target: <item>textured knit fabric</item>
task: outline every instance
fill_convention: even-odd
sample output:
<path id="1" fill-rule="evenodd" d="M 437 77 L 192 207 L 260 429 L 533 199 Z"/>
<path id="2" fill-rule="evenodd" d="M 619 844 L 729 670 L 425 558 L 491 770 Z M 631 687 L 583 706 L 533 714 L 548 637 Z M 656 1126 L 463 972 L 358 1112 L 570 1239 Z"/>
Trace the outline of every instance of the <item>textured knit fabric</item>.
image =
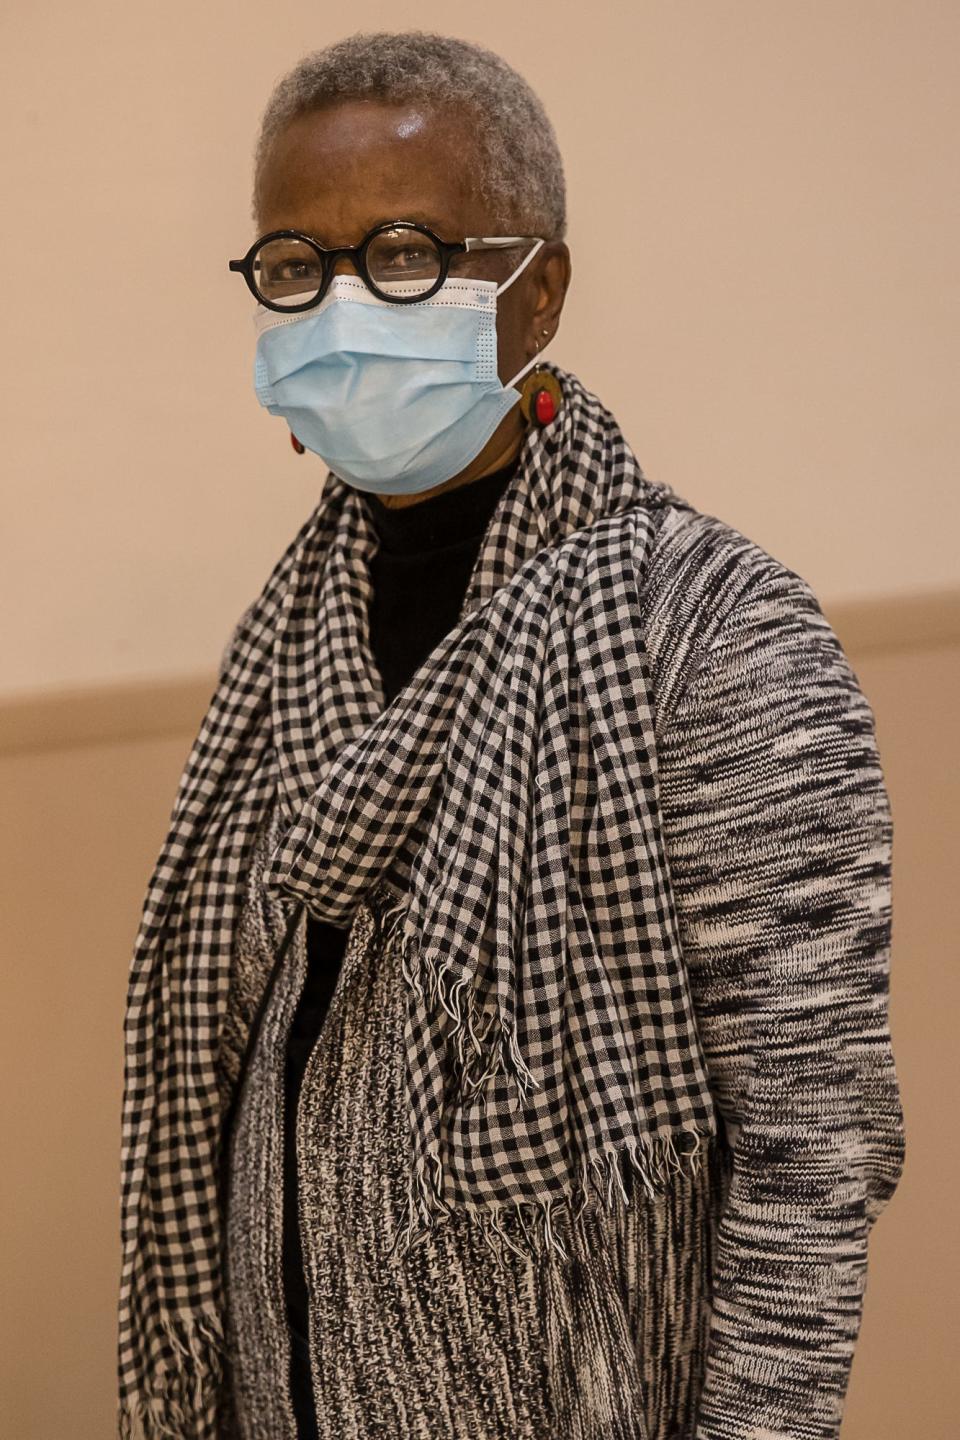
<path id="1" fill-rule="evenodd" d="M 370 645 L 388 704 L 457 619 L 485 528 L 517 465 L 517 460 L 475 481 L 403 506 L 390 506 L 378 495 L 364 496 L 379 542 L 371 564 Z M 302 1432 L 306 1438 L 315 1433 L 314 1406 L 307 1353 L 308 1302 L 297 1216 L 297 1173 L 294 1134 L 297 1102 L 304 1069 L 325 1017 L 342 961 L 347 931 L 307 915 L 307 971 L 287 1041 L 285 1076 L 284 1203 L 284 1283 L 293 1350 L 291 1379 Z"/>
<path id="2" fill-rule="evenodd" d="M 758 577 L 730 612 L 693 679 L 659 725 L 661 812 L 681 922 L 685 960 L 714 1097 L 737 1144 L 733 1185 L 721 1222 L 713 1282 L 713 1320 L 697 1440 L 826 1440 L 837 1432 L 865 1293 L 868 1231 L 897 1186 L 905 1155 L 903 1117 L 888 1028 L 892 819 L 878 758 L 873 713 L 810 588 L 796 575 L 777 569 Z"/>
<path id="3" fill-rule="evenodd" d="M 304 1076 L 297 1126 L 301 1173 L 299 1200 L 310 1294 L 310 1351 L 317 1436 L 434 1440 L 618 1440 L 691 1434 L 707 1326 L 714 1218 L 722 1208 L 725 1152 L 718 1148 L 686 1186 L 675 1186 L 644 1205 L 596 1215 L 603 1236 L 570 1264 L 552 1264 L 507 1250 L 501 1260 L 463 1215 L 436 1227 L 396 1273 L 389 1252 L 403 1219 L 408 1147 L 402 1033 L 407 994 L 397 947 L 384 943 L 384 918 L 394 897 L 384 890 L 357 914 L 327 1019 Z M 292 1440 L 297 1436 L 288 1377 L 292 1338 L 284 1321 L 279 1271 L 281 1082 L 284 1035 L 305 967 L 301 930 L 268 1006 L 238 1117 L 231 1174 L 228 1279 L 235 1429 L 224 1429 L 247 1440 Z M 271 831 L 254 866 L 250 911 L 264 928 L 264 962 L 281 920 L 257 881 L 277 830 Z"/>
<path id="4" fill-rule="evenodd" d="M 671 1145 L 658 1154 L 669 1164 L 607 1168 L 607 1201 L 560 1235 L 527 1229 L 520 1205 L 500 1206 L 495 1229 L 482 1224 L 469 1193 L 483 1193 L 496 1179 L 498 1161 L 507 1200 L 536 1196 L 553 1158 L 532 1145 L 549 1005 L 516 1020 L 528 975 L 487 967 L 500 1034 L 514 1040 L 490 1078 L 502 1098 L 475 1116 L 463 1100 L 463 1070 L 440 1093 L 439 1119 L 455 1179 L 413 1246 L 396 1255 L 396 1240 L 409 1231 L 386 1181 L 380 1277 L 415 1310 L 418 1266 L 441 1262 L 432 1275 L 443 1292 L 445 1237 L 489 1243 L 493 1263 L 537 1274 L 545 1287 L 517 1311 L 525 1339 L 545 1334 L 543 1388 L 524 1387 L 530 1424 L 540 1403 L 551 1407 L 551 1434 L 579 1436 L 688 1430 L 689 1402 L 703 1385 L 697 1437 L 829 1436 L 836 1434 L 866 1269 L 867 1230 L 892 1192 L 903 1158 L 903 1131 L 886 1019 L 889 938 L 889 818 L 870 710 L 807 584 L 719 520 L 701 516 L 665 488 L 639 482 L 609 415 L 562 373 L 566 404 L 552 433 L 531 437 L 520 471 L 481 549 L 465 621 L 411 690 L 442 729 L 443 666 L 471 632 L 470 612 L 508 628 L 520 609 L 519 661 L 507 667 L 514 705 L 524 664 L 548 683 L 547 706 L 575 697 L 570 683 L 558 689 L 557 668 L 530 644 L 538 609 L 548 618 L 567 612 L 574 637 L 572 673 L 601 746 L 601 771 L 530 769 L 546 743 L 553 758 L 577 753 L 557 730 L 530 730 L 527 751 L 507 724 L 503 751 L 483 749 L 484 765 L 498 763 L 514 802 L 519 781 L 544 780 L 537 803 L 555 824 L 567 797 L 596 882 L 573 891 L 590 906 L 567 904 L 567 1014 L 554 1014 L 567 1049 L 565 1130 L 584 1139 L 605 1122 L 622 1133 L 625 1076 L 634 1075 L 632 1123 L 672 1125 L 707 1104 L 693 1166 Z M 170 1076 L 187 1071 L 156 1069 L 164 1107 L 145 1110 L 144 1064 L 159 1044 L 145 999 L 157 993 L 161 974 L 174 1039 L 201 1015 L 190 956 L 208 966 L 224 944 L 235 1003 L 226 1015 L 213 984 L 204 993 L 209 1013 L 220 1017 L 217 1079 L 224 1106 L 240 1080 L 240 1057 L 253 1020 L 250 997 L 263 990 L 264 972 L 251 960 L 245 1000 L 234 873 L 249 881 L 253 845 L 273 804 L 286 843 L 291 815 L 310 814 L 292 860 L 282 843 L 256 886 L 271 954 L 303 905 L 355 926 L 372 906 L 387 858 L 400 882 L 375 931 L 386 984 L 389 955 L 400 961 L 407 1169 L 423 1118 L 410 1109 L 429 1054 L 464 1032 L 462 1011 L 448 1016 L 458 1022 L 452 1033 L 410 971 L 411 858 L 432 838 L 410 826 L 389 848 L 392 817 L 410 805 L 402 786 L 379 839 L 357 785 L 362 765 L 402 764 L 406 745 L 425 767 L 408 779 L 430 797 L 438 772 L 416 750 L 423 715 L 396 704 L 378 718 L 361 628 L 346 624 L 341 651 L 310 652 L 309 627 L 317 622 L 316 593 L 284 610 L 283 595 L 292 593 L 329 529 L 306 527 L 244 618 L 185 777 L 143 928 L 139 968 L 133 976 L 121 1377 L 129 1434 L 212 1434 L 223 1411 L 221 1334 L 211 1243 L 219 1234 L 217 1209 L 164 1203 L 171 1157 L 147 1142 L 183 1135 L 178 1196 L 188 1193 L 204 1160 L 195 1105 L 171 1110 Z M 632 1282 L 649 1317 L 655 1289 L 622 1278 L 635 1273 L 621 1237 L 657 1206 L 676 1210 L 650 1262 L 674 1298 L 694 1274 L 714 1286 L 715 1303 L 701 1372 L 693 1326 L 679 1332 L 662 1315 L 648 1325 L 635 1364 L 622 1364 Z M 324 680 L 357 682 L 351 718 L 320 787 L 336 777 L 346 853 L 333 862 L 360 866 L 362 887 L 343 874 L 342 912 L 318 868 L 334 806 L 320 813 L 305 773 L 298 773 L 305 732 L 297 729 L 309 655 L 315 711 L 312 743 L 330 740 Z M 235 1137 L 241 1155 L 252 1113 L 278 1144 L 282 1126 L 270 1125 L 268 1064 L 272 1025 L 281 1036 L 294 964 L 272 971 Z M 345 1381 L 344 1434 L 391 1434 L 364 1418 L 373 1358 L 365 1345 L 369 1315 L 362 1294 L 339 1315 L 350 1344 L 337 1359 L 358 1369 L 359 1381 Z M 343 587 L 320 593 L 336 610 L 368 599 L 363 565 L 370 558 L 361 526 L 355 550 L 339 552 L 325 579 Z M 315 1218 L 307 1262 L 319 1306 L 324 1305 L 323 1257 L 333 1243 Z M 418 1371 L 397 1400 L 422 1429 L 432 1406 Z M 486 660 L 506 657 L 494 645 L 476 654 L 467 708 L 492 694 Z M 718 1227 L 714 1258 L 697 1237 L 695 1195 L 708 1192 Z M 278 1156 L 262 1155 L 262 1211 L 279 1209 Z M 735 1141 L 733 1181 L 725 1204 L 711 1187 L 729 1133 Z M 259 728 L 265 697 L 281 720 L 273 738 L 280 765 L 257 764 L 268 751 Z M 361 1175 L 348 1173 L 348 1191 L 374 1195 L 378 1170 L 387 1176 L 382 1149 Z M 654 1354 L 657 1394 L 686 1366 L 667 1411 L 639 1380 Z M 487 777 L 463 769 L 463 752 L 446 756 L 456 785 L 482 790 Z M 462 1168 L 470 1135 L 498 1134 L 503 1147 L 480 1150 L 470 1172 Z M 624 1006 L 621 990 L 634 965 L 647 975 L 641 1003 Z M 222 938 L 200 925 L 202 896 L 216 896 Z M 156 941 L 165 916 L 179 945 L 157 969 Z M 581 1080 L 603 1054 L 623 1053 L 622 1073 L 607 1063 L 586 1094 Z M 450 1364 L 430 1383 L 453 1408 L 458 1380 Z M 518 955 L 556 936 L 555 918 L 534 934 L 518 933 Z M 137 1213 L 165 1237 L 162 1251 L 138 1237 Z M 488 1414 L 467 1434 L 511 1434 Z M 189 879 L 197 904 L 178 907 L 175 881 Z M 178 974 L 193 975 L 193 994 L 179 1009 Z M 191 1052 L 196 1096 L 207 1052 Z M 345 964 L 333 1003 L 350 1001 Z M 595 961 L 571 984 L 593 937 Z M 280 1255 L 263 1264 L 275 1294 Z M 610 617 L 624 605 L 625 623 L 614 641 Z M 517 523 L 526 500 L 533 502 L 532 529 Z M 348 1163 L 365 1169 L 338 1125 Z M 630 947 L 611 945 L 611 915 Z M 303 1170 L 330 1184 L 330 1166 Z M 623 881 L 633 884 L 633 915 L 629 917 Z M 270 1368 L 269 1345 L 251 1352 Z"/>

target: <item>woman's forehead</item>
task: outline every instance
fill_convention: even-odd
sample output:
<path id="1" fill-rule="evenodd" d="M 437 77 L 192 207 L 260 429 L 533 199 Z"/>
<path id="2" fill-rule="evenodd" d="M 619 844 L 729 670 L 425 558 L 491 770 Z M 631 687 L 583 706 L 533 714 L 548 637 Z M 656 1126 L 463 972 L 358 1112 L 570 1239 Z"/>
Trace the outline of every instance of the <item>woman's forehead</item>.
<path id="1" fill-rule="evenodd" d="M 327 245 L 353 243 L 374 225 L 390 219 L 412 219 L 428 224 L 448 239 L 448 232 L 473 233 L 489 228 L 487 213 L 477 195 L 474 146 L 465 118 L 416 104 L 397 105 L 374 101 L 342 103 L 295 119 L 275 140 L 263 169 L 258 207 L 263 229 L 291 227 L 307 230 Z"/>

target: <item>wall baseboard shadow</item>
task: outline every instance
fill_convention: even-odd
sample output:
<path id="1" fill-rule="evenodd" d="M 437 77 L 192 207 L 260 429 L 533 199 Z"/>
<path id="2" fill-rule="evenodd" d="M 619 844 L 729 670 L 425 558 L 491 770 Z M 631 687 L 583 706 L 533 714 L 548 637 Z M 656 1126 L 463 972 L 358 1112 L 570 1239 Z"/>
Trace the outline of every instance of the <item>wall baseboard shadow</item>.
<path id="1" fill-rule="evenodd" d="M 153 739 L 176 734 L 196 733 L 214 691 L 216 675 L 147 681 L 114 682 L 33 694 L 0 702 L 0 755 Z"/>
<path id="2" fill-rule="evenodd" d="M 39 692 L 0 700 L 0 755 L 153 739 L 178 734 L 196 734 L 216 685 L 215 673 L 192 677 L 109 683 Z M 820 605 L 854 666 L 859 657 L 960 645 L 960 589 Z"/>

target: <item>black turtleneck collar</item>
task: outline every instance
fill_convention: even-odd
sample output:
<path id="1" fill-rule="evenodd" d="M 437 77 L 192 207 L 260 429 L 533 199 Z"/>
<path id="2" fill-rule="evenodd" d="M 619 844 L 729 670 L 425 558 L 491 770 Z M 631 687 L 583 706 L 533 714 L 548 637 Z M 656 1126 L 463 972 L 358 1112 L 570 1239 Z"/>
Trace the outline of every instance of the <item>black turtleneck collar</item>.
<path id="1" fill-rule="evenodd" d="M 410 554 L 449 546 L 483 534 L 497 504 L 518 467 L 518 457 L 505 467 L 468 483 L 401 507 L 388 506 L 380 496 L 371 492 L 362 492 L 373 525 L 379 538 L 381 554 Z"/>

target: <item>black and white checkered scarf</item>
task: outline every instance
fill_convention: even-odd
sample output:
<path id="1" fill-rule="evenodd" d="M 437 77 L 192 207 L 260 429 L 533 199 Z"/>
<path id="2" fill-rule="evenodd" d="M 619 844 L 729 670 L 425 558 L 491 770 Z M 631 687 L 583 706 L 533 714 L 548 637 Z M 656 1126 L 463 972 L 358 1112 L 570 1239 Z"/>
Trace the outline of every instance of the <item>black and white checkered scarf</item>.
<path id="1" fill-rule="evenodd" d="M 647 481 L 612 416 L 572 376 L 550 365 L 565 393 L 559 417 L 543 431 L 532 430 L 483 540 L 458 623 L 387 707 L 368 643 L 369 563 L 377 542 L 363 497 L 335 476 L 239 624 L 181 780 L 169 829 L 145 899 L 128 989 L 123 1137 L 123 1244 L 119 1369 L 122 1436 L 213 1435 L 224 1340 L 220 1170 L 225 1108 L 217 1059 L 241 896 L 253 845 L 268 808 L 277 801 L 286 826 L 264 882 L 287 903 L 343 926 L 383 876 L 399 885 L 384 936 L 401 947 L 409 998 L 405 1035 L 410 1132 L 410 1203 L 394 1262 L 453 1210 L 468 1212 L 496 1241 L 564 1258 L 590 1200 L 628 1203 L 631 1177 L 652 1192 L 697 1165 L 701 1138 L 714 1132 L 713 1110 L 680 966 L 680 947 L 657 817 L 653 698 L 638 601 L 657 505 L 682 502 L 668 487 Z"/>

